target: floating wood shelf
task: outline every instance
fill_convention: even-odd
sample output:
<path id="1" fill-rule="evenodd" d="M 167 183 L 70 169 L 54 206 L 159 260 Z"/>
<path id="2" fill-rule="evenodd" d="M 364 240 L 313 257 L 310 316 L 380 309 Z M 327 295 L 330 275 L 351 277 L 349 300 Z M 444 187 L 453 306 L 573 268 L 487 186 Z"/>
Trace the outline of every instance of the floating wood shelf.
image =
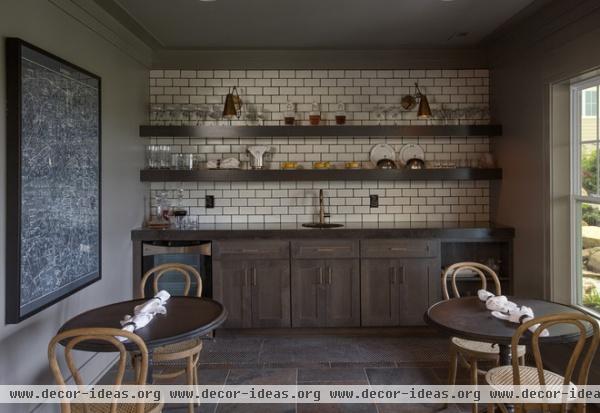
<path id="1" fill-rule="evenodd" d="M 142 125 L 139 132 L 141 137 L 203 137 L 210 138 L 221 137 L 225 138 L 248 137 L 311 137 L 334 136 L 353 136 L 357 137 L 374 136 L 433 137 L 437 136 L 446 137 L 461 137 L 502 136 L 502 125 L 421 125 L 415 126 L 381 125 L 333 125 L 311 126 L 164 126 Z"/>
<path id="2" fill-rule="evenodd" d="M 450 169 L 423 169 L 419 170 L 401 169 L 391 170 L 369 169 L 352 170 L 338 169 L 321 170 L 309 169 L 287 170 L 172 170 L 149 169 L 140 171 L 140 179 L 144 182 L 172 182 L 195 181 L 286 181 L 353 180 L 478 180 L 498 180 L 502 178 L 502 169 L 454 168 Z"/>

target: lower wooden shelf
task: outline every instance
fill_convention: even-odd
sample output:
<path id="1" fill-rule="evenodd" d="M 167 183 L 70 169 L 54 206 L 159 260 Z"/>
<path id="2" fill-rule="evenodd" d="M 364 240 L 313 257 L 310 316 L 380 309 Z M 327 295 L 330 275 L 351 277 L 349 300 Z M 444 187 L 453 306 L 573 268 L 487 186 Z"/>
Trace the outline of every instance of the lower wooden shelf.
<path id="1" fill-rule="evenodd" d="M 448 169 L 398 169 L 392 170 L 370 169 L 360 169 L 356 170 L 336 169 L 319 170 L 315 169 L 280 170 L 183 170 L 149 169 L 140 171 L 140 181 L 145 182 L 179 182 L 202 181 L 294 181 L 345 180 L 450 180 L 502 180 L 502 169 L 498 168 L 491 169 L 469 168 L 450 168 Z"/>

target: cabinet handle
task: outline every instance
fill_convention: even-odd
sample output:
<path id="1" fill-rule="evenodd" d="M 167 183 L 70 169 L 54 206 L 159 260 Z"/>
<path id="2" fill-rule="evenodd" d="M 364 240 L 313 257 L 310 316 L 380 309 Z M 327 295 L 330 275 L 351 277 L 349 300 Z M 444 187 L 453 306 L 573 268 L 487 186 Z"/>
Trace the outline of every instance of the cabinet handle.
<path id="1" fill-rule="evenodd" d="M 332 281 L 332 268 L 330 267 L 328 267 L 328 284 L 331 285 Z"/>
<path id="2" fill-rule="evenodd" d="M 396 268 L 394 267 L 390 267 L 390 275 L 389 280 L 390 278 L 390 284 L 395 284 L 396 282 Z"/>
<path id="3" fill-rule="evenodd" d="M 246 287 L 248 286 L 248 270 L 246 267 L 244 270 L 244 277 L 243 286 Z"/>
<path id="4" fill-rule="evenodd" d="M 334 250 L 334 248 L 317 248 L 317 252 L 333 252 Z"/>
<path id="5" fill-rule="evenodd" d="M 244 253 L 257 253 L 260 251 L 257 249 L 242 249 L 241 252 Z"/>
<path id="6" fill-rule="evenodd" d="M 319 279 L 318 283 L 319 285 L 323 284 L 323 269 L 321 266 L 319 269 Z"/>
<path id="7" fill-rule="evenodd" d="M 408 251 L 408 248 L 404 247 L 392 247 L 388 249 L 390 249 L 390 251 Z"/>
<path id="8" fill-rule="evenodd" d="M 399 282 L 400 284 L 404 284 L 405 280 L 405 268 L 406 267 L 402 266 L 400 268 L 400 273 Z"/>
<path id="9" fill-rule="evenodd" d="M 253 267 L 252 270 L 252 285 L 255 286 L 257 285 L 257 274 L 256 267 Z"/>

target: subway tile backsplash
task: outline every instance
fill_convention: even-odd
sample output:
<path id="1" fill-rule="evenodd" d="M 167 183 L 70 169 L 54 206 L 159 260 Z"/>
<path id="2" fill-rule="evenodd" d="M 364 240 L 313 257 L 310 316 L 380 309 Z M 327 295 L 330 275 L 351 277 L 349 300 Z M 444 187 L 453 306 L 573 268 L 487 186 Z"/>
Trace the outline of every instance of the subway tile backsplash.
<path id="1" fill-rule="evenodd" d="M 159 104 L 222 105 L 230 87 L 237 86 L 246 111 L 240 120 L 234 120 L 232 124 L 282 124 L 288 101 L 295 104 L 296 117 L 306 125 L 312 102 L 319 102 L 324 122 L 332 124 L 338 103 L 344 103 L 348 124 L 479 124 L 488 123 L 489 79 L 487 70 L 236 70 L 151 70 L 150 75 L 150 102 Z M 436 221 L 489 221 L 489 181 L 316 181 L 312 182 L 187 182 L 150 183 L 151 192 L 182 189 L 185 204 L 191 215 L 206 223 L 239 223 L 310 222 L 318 215 L 318 189 L 324 189 L 327 209 L 332 221 L 343 222 Z M 273 150 L 266 163 L 270 168 L 279 168 L 283 161 L 296 161 L 308 169 L 315 161 L 331 161 L 339 167 L 349 161 L 368 162 L 370 149 L 377 143 L 389 143 L 398 152 L 405 143 L 417 143 L 424 148 L 426 160 L 446 161 L 476 160 L 489 151 L 489 138 L 433 137 L 365 137 L 346 137 L 182 138 L 152 138 L 150 142 L 172 145 L 172 152 L 196 153 L 204 160 L 223 159 L 229 157 L 247 160 L 246 147 L 253 144 L 269 145 Z M 405 94 L 414 93 L 415 81 L 427 96 L 437 119 L 426 121 L 416 119 L 416 108 L 411 111 L 399 111 L 400 100 Z M 151 120 L 157 124 L 200 123 L 229 125 L 228 121 L 197 117 L 181 119 Z M 215 195 L 215 209 L 204 209 L 205 195 Z M 379 208 L 369 208 L 369 195 L 379 195 Z M 440 120 L 441 111 L 461 119 Z"/>

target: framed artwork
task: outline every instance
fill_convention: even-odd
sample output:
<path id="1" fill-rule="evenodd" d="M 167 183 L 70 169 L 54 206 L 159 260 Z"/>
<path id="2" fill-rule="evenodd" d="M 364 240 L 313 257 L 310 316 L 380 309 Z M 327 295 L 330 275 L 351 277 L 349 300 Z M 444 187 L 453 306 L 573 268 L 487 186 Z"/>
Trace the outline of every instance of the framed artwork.
<path id="1" fill-rule="evenodd" d="M 101 78 L 58 57 L 16 38 L 7 38 L 6 44 L 7 92 L 7 156 L 6 323 L 17 323 L 100 279 L 101 271 Z"/>

